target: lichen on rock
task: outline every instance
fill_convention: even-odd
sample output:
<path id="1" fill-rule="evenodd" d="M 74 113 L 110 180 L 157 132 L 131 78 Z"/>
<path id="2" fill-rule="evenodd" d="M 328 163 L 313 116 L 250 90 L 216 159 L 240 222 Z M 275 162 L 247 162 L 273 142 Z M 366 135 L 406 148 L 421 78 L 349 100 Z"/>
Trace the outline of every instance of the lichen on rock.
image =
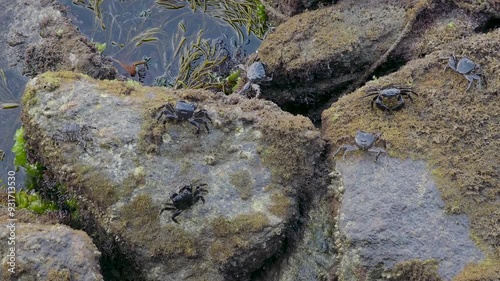
<path id="1" fill-rule="evenodd" d="M 497 95 L 500 84 L 497 54 L 500 42 L 499 29 L 489 33 L 477 35 L 448 44 L 444 50 L 434 52 L 421 59 L 410 61 L 396 73 L 368 82 L 366 86 L 342 98 L 323 114 L 323 135 L 336 148 L 352 137 L 357 129 L 381 133 L 390 157 L 409 158 L 426 161 L 420 173 L 430 175 L 429 181 L 434 183 L 443 200 L 440 212 L 452 217 L 458 215 L 467 216 L 475 246 L 480 248 L 493 267 L 498 266 L 499 257 L 498 246 L 499 242 L 498 223 L 500 217 L 498 198 L 499 175 L 498 102 Z M 344 198 L 349 194 L 362 201 L 341 204 L 347 209 L 350 203 L 357 205 L 349 214 L 363 211 L 373 215 L 399 214 L 403 221 L 408 219 L 405 214 L 409 205 L 421 202 L 425 206 L 425 197 L 405 204 L 403 199 L 412 193 L 401 194 L 397 199 L 402 205 L 388 204 L 388 200 L 382 200 L 370 210 L 365 210 L 375 199 L 399 192 L 389 188 L 394 184 L 402 184 L 414 192 L 421 190 L 421 186 L 415 185 L 416 180 L 407 179 L 414 171 L 415 167 L 399 172 L 400 167 L 407 167 L 403 160 L 381 157 L 377 170 L 369 170 L 374 164 L 359 160 L 360 156 L 352 155 L 345 162 L 337 159 L 337 167 L 344 173 L 342 177 L 345 185 Z M 370 98 L 362 98 L 370 89 L 387 87 L 391 85 L 411 86 L 418 95 L 413 102 L 408 101 L 402 110 L 389 115 L 377 109 L 370 109 Z M 466 56 L 480 66 L 484 75 L 483 86 L 480 90 L 476 83 L 466 92 L 468 82 L 463 75 L 449 69 L 445 70 L 447 59 L 452 53 L 460 58 Z M 466 263 L 461 262 L 462 266 L 445 274 L 443 262 L 450 263 L 450 259 L 438 258 L 440 275 L 448 279 L 459 273 Z M 351 234 L 362 240 L 374 241 L 377 231 L 363 234 L 355 230 Z M 360 225 L 341 216 L 339 220 L 344 221 L 343 229 L 358 229 Z M 386 237 L 395 243 L 398 231 L 388 232 Z M 452 232 L 454 239 L 460 235 L 469 236 L 465 227 L 462 231 Z M 433 228 L 435 220 L 430 220 L 426 228 Z M 372 187 L 366 190 L 363 200 L 359 197 L 368 185 Z M 351 235 L 346 241 L 347 252 L 350 248 L 348 241 L 353 240 Z M 379 227 L 387 226 L 381 219 Z M 431 255 L 422 259 L 436 257 Z M 358 166 L 351 166 L 354 161 Z M 492 275 L 493 280 L 498 276 Z"/>
<path id="2" fill-rule="evenodd" d="M 234 95 L 227 97 L 197 90 L 175 90 L 135 86 L 123 93 L 123 81 L 96 81 L 85 75 L 62 72 L 42 74 L 28 84 L 23 117 L 31 159 L 50 167 L 60 180 L 66 181 L 69 192 L 79 195 L 82 215 L 97 225 L 90 232 L 97 237 L 97 246 L 116 245 L 109 252 L 103 251 L 103 256 L 119 258 L 126 257 L 136 277 L 151 280 L 163 280 L 164 276 L 171 276 L 172 280 L 201 280 L 244 279 L 277 252 L 287 235 L 288 227 L 296 221 L 298 204 L 302 197 L 316 189 L 313 167 L 319 160 L 323 145 L 318 132 L 307 118 L 282 112 L 274 103 L 258 100 L 251 100 Z M 159 108 L 167 102 L 174 104 L 180 100 L 195 102 L 199 109 L 206 109 L 214 123 L 209 125 L 210 133 L 203 129 L 198 135 L 190 122 L 176 121 L 158 122 Z M 206 184 L 205 204 L 200 200 L 177 217 L 178 225 L 172 220 L 170 211 L 160 212 L 166 202 L 171 202 L 171 195 L 187 184 L 197 185 Z M 54 134 L 61 130 L 65 123 L 96 127 L 85 134 L 86 147 L 82 147 L 77 142 L 54 139 Z M 57 81 L 57 87 L 44 87 L 52 81 Z M 207 155 L 213 158 L 209 165 L 206 161 Z M 219 251 L 223 244 L 226 251 Z"/>

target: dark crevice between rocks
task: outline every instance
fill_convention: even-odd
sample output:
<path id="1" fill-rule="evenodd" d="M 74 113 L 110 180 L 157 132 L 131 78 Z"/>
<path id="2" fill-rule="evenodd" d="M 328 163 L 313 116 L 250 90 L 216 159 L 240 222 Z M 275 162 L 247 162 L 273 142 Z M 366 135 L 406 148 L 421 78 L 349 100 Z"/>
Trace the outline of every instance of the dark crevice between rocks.
<path id="1" fill-rule="evenodd" d="M 371 77 L 381 77 L 392 73 L 397 71 L 408 62 L 402 57 L 396 56 L 389 56 L 386 62 L 381 65 L 377 68 L 375 70 L 372 74 Z"/>
<path id="2" fill-rule="evenodd" d="M 317 128 L 321 128 L 321 115 L 323 111 L 327 109 L 343 95 L 350 94 L 346 92 L 352 83 L 347 83 L 335 88 L 333 91 L 326 92 L 318 95 L 311 93 L 311 100 L 302 100 L 279 105 L 281 109 L 295 115 L 299 114 L 309 118 Z M 397 71 L 408 62 L 404 57 L 397 55 L 393 56 L 389 56 L 386 62 L 377 67 L 370 77 L 381 77 Z"/>
<path id="3" fill-rule="evenodd" d="M 486 33 L 491 32 L 496 29 L 500 27 L 500 18 L 496 17 L 490 17 L 485 23 L 480 26 L 477 27 L 474 31 L 478 33 Z"/>
<path id="4" fill-rule="evenodd" d="M 140 273 L 136 264 L 130 259 L 128 259 L 126 254 L 122 252 L 117 244 L 106 232 L 95 220 L 88 210 L 81 210 L 82 214 L 81 223 L 80 227 L 92 238 L 94 243 L 98 248 L 101 253 L 100 261 L 101 273 L 105 281 L 140 281 L 144 280 Z M 75 227 L 75 225 L 70 225 L 71 227 Z"/>
<path id="5" fill-rule="evenodd" d="M 338 92 L 329 92 L 322 95 L 310 103 L 288 103 L 280 106 L 282 110 L 290 113 L 296 115 L 302 115 L 309 118 L 316 128 L 321 128 L 321 114 L 325 109 L 329 108 L 333 101 L 336 101 L 339 97 Z"/>
<path id="6" fill-rule="evenodd" d="M 315 165 L 314 174 L 308 182 L 309 186 L 300 192 L 297 209 L 298 211 L 298 218 L 288 227 L 286 236 L 279 250 L 273 256 L 266 260 L 260 268 L 249 275 L 251 281 L 257 281 L 278 280 L 286 269 L 287 265 L 287 261 L 296 250 L 298 245 L 303 239 L 308 222 L 310 211 L 315 208 L 314 202 L 320 202 L 316 199 L 326 197 L 329 177 L 327 158 L 329 149 L 328 144 L 325 144 L 320 156 L 320 161 Z"/>

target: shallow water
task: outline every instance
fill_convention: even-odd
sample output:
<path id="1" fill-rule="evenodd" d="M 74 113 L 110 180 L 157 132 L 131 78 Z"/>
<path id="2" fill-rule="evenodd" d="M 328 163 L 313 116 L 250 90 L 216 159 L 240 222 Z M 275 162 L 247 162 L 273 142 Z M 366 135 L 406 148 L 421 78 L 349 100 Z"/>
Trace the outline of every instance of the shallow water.
<path id="1" fill-rule="evenodd" d="M 219 1 L 204 1 L 213 4 L 204 11 L 203 7 L 190 8 L 187 1 L 156 1 L 152 0 L 138 1 L 105 0 L 99 7 L 90 7 L 85 4 L 75 5 L 72 0 L 60 0 L 61 3 L 69 7 L 68 15 L 83 34 L 87 35 L 93 42 L 106 43 L 106 48 L 103 53 L 124 64 L 130 64 L 141 60 L 145 57 L 150 57 L 147 74 L 144 80 L 144 85 L 151 85 L 156 77 L 166 77 L 169 82 L 175 79 L 179 70 L 179 62 L 182 51 L 175 52 L 180 46 L 185 47 L 197 40 L 198 34 L 202 31 L 201 38 L 208 40 L 222 40 L 227 49 L 231 52 L 240 47 L 246 55 L 253 53 L 258 48 L 261 40 L 252 32 L 248 32 L 246 27 L 236 24 L 232 27 L 228 22 L 222 19 L 226 17 L 225 10 L 217 6 Z M 164 5 L 158 4 L 157 2 L 175 3 L 175 5 L 185 6 L 177 9 L 169 9 Z M 130 77 L 124 69 L 115 61 L 115 65 L 121 74 Z M 142 36 L 150 31 L 150 35 Z M 139 37 L 146 40 L 140 42 Z M 238 3 L 243 1 L 232 1 Z"/>
<path id="2" fill-rule="evenodd" d="M 224 18 L 224 10 L 216 6 L 222 1 L 205 1 L 212 4 L 204 12 L 202 7 L 190 8 L 187 1 L 162 1 L 166 3 L 174 3 L 186 6 L 176 9 L 169 9 L 156 3 L 161 1 L 147 0 L 141 1 L 104 0 L 98 8 L 101 13 L 95 13 L 84 4 L 75 5 L 72 0 L 60 0 L 59 2 L 68 7 L 67 15 L 80 30 L 85 35 L 95 42 L 107 44 L 103 54 L 123 63 L 128 64 L 141 60 L 145 57 L 150 57 L 147 74 L 144 80 L 144 85 L 152 85 L 156 77 L 165 77 L 170 81 L 175 80 L 179 70 L 180 52 L 175 53 L 180 44 L 184 39 L 184 47 L 196 41 L 198 36 L 203 39 L 222 41 L 226 49 L 230 52 L 240 49 L 244 57 L 254 52 L 260 44 L 263 33 L 256 35 L 241 24 L 230 25 Z M 14 155 L 11 151 L 15 132 L 21 125 L 20 118 L 22 107 L 11 109 L 0 109 L 0 149 L 6 154 L 0 164 L 0 178 L 5 185 L 7 178 L 7 173 L 15 169 L 13 163 Z M 4 59 L 0 59 L 0 68 L 5 74 L 5 82 L 0 84 L 0 103 L 21 103 L 22 93 L 28 78 L 19 74 L 15 69 L 10 69 L 4 54 Z M 152 28 L 156 28 L 157 32 L 145 37 L 140 45 L 141 40 L 134 40 L 137 36 Z M 18 187 L 22 187 L 25 179 L 24 171 L 18 171 L 16 175 L 16 182 Z M 128 73 L 117 63 L 114 63 L 120 73 L 129 77 Z M 1 17 L 0 22 L 9 20 L 8 17 Z M 156 38 L 151 42 L 146 38 Z M 96 14 L 102 15 L 96 18 Z"/>
<path id="3" fill-rule="evenodd" d="M 2 182 L 0 186 L 7 183 L 7 175 L 9 171 L 15 171 L 15 166 L 13 165 L 14 155 L 11 150 L 14 143 L 14 135 L 16 130 L 21 126 L 20 115 L 22 108 L 20 105 L 20 107 L 9 109 L 0 109 L 0 149 L 6 154 L 0 164 L 0 178 Z M 4 61 L 0 59 L 0 68 L 6 74 L 2 78 L 0 75 L 0 104 L 5 103 L 21 103 L 21 98 L 27 78 L 14 71 L 11 71 Z M 16 172 L 16 186 L 21 187 L 25 177 L 23 171 Z"/>

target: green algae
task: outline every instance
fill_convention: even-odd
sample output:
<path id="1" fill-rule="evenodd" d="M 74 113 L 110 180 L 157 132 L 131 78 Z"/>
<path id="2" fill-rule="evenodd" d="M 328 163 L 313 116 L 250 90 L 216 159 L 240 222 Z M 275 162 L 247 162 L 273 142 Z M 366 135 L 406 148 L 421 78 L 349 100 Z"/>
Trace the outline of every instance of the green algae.
<path id="1" fill-rule="evenodd" d="M 240 170 L 234 172 L 229 175 L 230 182 L 238 191 L 242 200 L 247 200 L 251 198 L 253 189 L 253 183 L 251 175 L 247 170 Z"/>
<path id="2" fill-rule="evenodd" d="M 123 225 L 118 226 L 118 231 L 123 236 L 128 237 L 127 241 L 132 241 L 137 245 L 142 247 L 147 246 L 152 248 L 148 249 L 154 256 L 174 257 L 181 255 L 187 258 L 196 258 L 199 254 L 196 239 L 194 235 L 175 225 L 169 224 L 162 227 L 159 223 L 158 211 L 161 207 L 155 208 L 150 196 L 146 194 L 140 194 L 122 208 L 121 212 Z M 150 241 L 156 241 L 153 243 Z"/>
<path id="3" fill-rule="evenodd" d="M 218 217 L 211 221 L 212 232 L 217 239 L 209 246 L 208 252 L 214 260 L 220 263 L 224 263 L 237 253 L 250 246 L 253 233 L 261 233 L 265 227 L 269 226 L 270 222 L 267 216 L 264 213 L 258 212 L 257 213 L 245 214 L 239 215 L 233 218 L 229 219 L 222 217 Z"/>
<path id="4" fill-rule="evenodd" d="M 397 264 L 389 271 L 382 272 L 383 280 L 396 281 L 442 281 L 442 280 L 438 273 L 438 262 L 435 260 L 427 260 L 423 261 L 419 260 L 409 260 Z"/>

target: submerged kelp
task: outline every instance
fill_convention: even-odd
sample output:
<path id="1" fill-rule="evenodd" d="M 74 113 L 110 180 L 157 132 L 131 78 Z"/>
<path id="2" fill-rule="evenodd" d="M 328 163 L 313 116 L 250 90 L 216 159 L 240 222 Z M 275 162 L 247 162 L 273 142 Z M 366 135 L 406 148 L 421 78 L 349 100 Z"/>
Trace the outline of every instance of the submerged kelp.
<path id="1" fill-rule="evenodd" d="M 221 89 L 228 91 L 229 87 L 223 86 L 223 77 L 228 76 L 235 65 L 242 63 L 246 52 L 250 53 L 256 50 L 267 30 L 267 19 L 263 6 L 256 0 L 236 1 L 166 1 L 162 0 L 134 2 L 122 1 L 84 0 L 75 1 L 61 0 L 65 4 L 71 5 L 73 14 L 79 20 L 74 23 L 99 46 L 102 53 L 113 58 L 122 73 L 135 73 L 134 68 L 145 83 L 156 86 L 192 87 L 196 88 Z M 146 56 L 152 58 L 147 68 L 135 68 L 135 63 Z"/>
<path id="2" fill-rule="evenodd" d="M 246 35 L 250 35 L 250 33 L 254 33 L 259 39 L 263 39 L 267 30 L 267 17 L 264 10 L 264 6 L 257 0 L 236 1 L 232 0 L 226 0 L 218 1 L 210 0 L 206 1 L 194 0 L 176 0 L 172 1 L 166 0 L 156 0 L 157 4 L 168 9 L 176 9 L 183 8 L 187 6 L 194 11 L 201 10 L 205 13 L 209 14 L 216 18 L 220 18 L 237 31 L 241 38 L 245 37 L 240 27 L 246 27 Z"/>
<path id="3" fill-rule="evenodd" d="M 3 109 L 8 109 L 15 108 L 19 107 L 19 105 L 16 98 L 14 94 L 11 90 L 9 86 L 5 72 L 1 69 L 0 70 L 0 108 Z"/>

